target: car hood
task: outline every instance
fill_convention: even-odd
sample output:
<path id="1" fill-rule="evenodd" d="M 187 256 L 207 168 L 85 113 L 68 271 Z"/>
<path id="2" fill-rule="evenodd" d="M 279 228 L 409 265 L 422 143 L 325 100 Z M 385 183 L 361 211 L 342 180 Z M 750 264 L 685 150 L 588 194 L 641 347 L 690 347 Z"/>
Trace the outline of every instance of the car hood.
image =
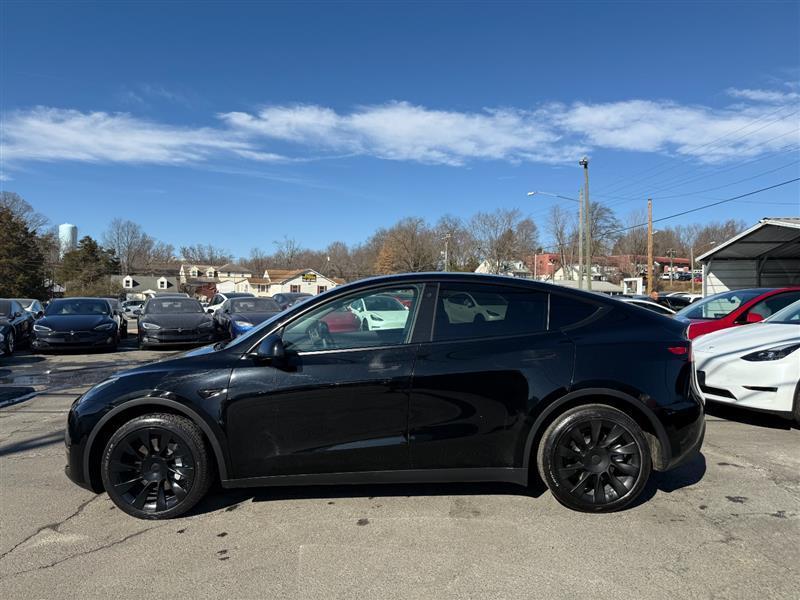
<path id="1" fill-rule="evenodd" d="M 44 326 L 56 331 L 85 330 L 89 330 L 101 324 L 105 323 L 114 322 L 110 316 L 106 315 L 53 315 L 51 316 L 46 316 L 37 321 L 37 324 Z"/>
<path id="2" fill-rule="evenodd" d="M 211 316 L 205 313 L 184 313 L 182 314 L 156 314 L 144 315 L 141 320 L 141 323 L 151 323 L 156 324 L 163 328 L 181 328 L 190 329 L 195 328 L 203 323 L 211 321 Z"/>
<path id="3" fill-rule="evenodd" d="M 231 320 L 235 320 L 246 321 L 254 325 L 258 324 L 278 314 L 281 311 L 273 311 L 269 312 L 259 312 L 237 313 L 231 313 L 230 316 Z"/>
<path id="4" fill-rule="evenodd" d="M 767 346 L 780 345 L 785 343 L 800 342 L 800 326 L 791 324 L 769 323 L 755 323 L 716 331 L 700 337 L 693 344 L 694 351 L 699 353 L 720 354 L 748 352 Z"/>

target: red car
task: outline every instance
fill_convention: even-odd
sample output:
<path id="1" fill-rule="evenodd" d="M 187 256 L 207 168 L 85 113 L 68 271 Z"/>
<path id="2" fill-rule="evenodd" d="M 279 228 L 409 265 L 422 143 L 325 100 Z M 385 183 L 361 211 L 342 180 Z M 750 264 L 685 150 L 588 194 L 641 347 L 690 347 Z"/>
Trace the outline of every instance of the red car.
<path id="1" fill-rule="evenodd" d="M 715 331 L 739 325 L 759 322 L 788 305 L 800 299 L 800 286 L 796 287 L 743 289 L 725 292 L 711 296 L 688 305 L 677 313 L 674 318 L 685 322 L 689 325 L 687 334 L 690 339 Z"/>
<path id="2" fill-rule="evenodd" d="M 328 328 L 331 333 L 344 332 L 352 332 L 360 330 L 360 320 L 350 311 L 343 307 L 333 311 L 321 319 L 324 322 L 328 325 Z"/>

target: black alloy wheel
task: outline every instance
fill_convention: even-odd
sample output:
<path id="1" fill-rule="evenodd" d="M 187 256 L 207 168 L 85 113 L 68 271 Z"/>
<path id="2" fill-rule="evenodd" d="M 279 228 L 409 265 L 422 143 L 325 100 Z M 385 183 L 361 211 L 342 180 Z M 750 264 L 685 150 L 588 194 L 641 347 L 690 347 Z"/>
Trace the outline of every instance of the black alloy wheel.
<path id="1" fill-rule="evenodd" d="M 556 499 L 567 507 L 586 512 L 608 512 L 624 508 L 638 497 L 649 478 L 651 467 L 649 448 L 639 425 L 625 413 L 606 405 L 589 405 L 572 409 L 557 418 L 544 433 L 537 456 L 540 473 Z"/>
<path id="2" fill-rule="evenodd" d="M 15 333 L 13 329 L 10 329 L 6 337 L 6 347 L 4 353 L 5 356 L 12 356 L 15 348 Z"/>
<path id="3" fill-rule="evenodd" d="M 101 471 L 105 488 L 113 502 L 122 510 L 138 518 L 157 519 L 175 517 L 191 509 L 205 494 L 211 482 L 211 467 L 201 432 L 193 422 L 186 418 L 170 414 L 152 414 L 132 419 L 113 434 L 104 451 Z"/>

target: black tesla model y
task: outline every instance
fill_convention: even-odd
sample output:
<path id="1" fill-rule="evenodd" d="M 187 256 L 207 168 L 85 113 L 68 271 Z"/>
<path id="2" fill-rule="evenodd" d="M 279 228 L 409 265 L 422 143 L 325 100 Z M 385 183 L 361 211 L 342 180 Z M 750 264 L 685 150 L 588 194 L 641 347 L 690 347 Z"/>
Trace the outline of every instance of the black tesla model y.
<path id="1" fill-rule="evenodd" d="M 341 286 L 279 314 L 231 342 L 200 348 L 170 359 L 117 374 L 76 399 L 69 414 L 66 438 L 69 478 L 97 492 L 105 490 L 122 510 L 139 518 L 172 518 L 192 508 L 218 478 L 225 488 L 280 485 L 394 482 L 504 481 L 523 485 L 541 477 L 561 504 L 580 511 L 603 512 L 621 509 L 637 498 L 653 470 L 669 470 L 698 452 L 704 435 L 703 407 L 690 386 L 690 344 L 680 323 L 606 297 L 518 279 L 478 275 L 437 273 L 388 276 Z M 325 316 L 336 312 L 357 311 L 371 326 L 330 331 Z M 379 310 L 394 303 L 371 300 L 404 297 L 405 310 Z"/>

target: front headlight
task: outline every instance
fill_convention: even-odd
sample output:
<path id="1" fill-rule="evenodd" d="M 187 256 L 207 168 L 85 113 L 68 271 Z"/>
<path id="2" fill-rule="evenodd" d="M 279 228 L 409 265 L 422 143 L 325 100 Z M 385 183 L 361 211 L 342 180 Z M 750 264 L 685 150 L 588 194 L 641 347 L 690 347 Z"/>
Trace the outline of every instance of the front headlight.
<path id="1" fill-rule="evenodd" d="M 198 329 L 208 329 L 212 327 L 213 326 L 213 322 L 209 321 L 210 322 L 205 322 L 200 324 L 198 327 Z"/>
<path id="2" fill-rule="evenodd" d="M 779 346 L 755 352 L 741 357 L 744 360 L 755 362 L 758 361 L 768 361 L 779 360 L 784 358 L 799 348 L 800 348 L 800 344 L 786 344 L 788 345 Z"/>
<path id="3" fill-rule="evenodd" d="M 146 322 L 144 322 L 140 324 L 144 329 L 151 330 L 155 330 L 160 329 L 162 328 L 158 325 L 153 323 Z"/>
<path id="4" fill-rule="evenodd" d="M 39 324 L 34 324 L 33 329 L 38 332 L 52 332 L 52 329 L 46 326 Z"/>
<path id="5" fill-rule="evenodd" d="M 237 326 L 241 328 L 252 328 L 253 324 L 249 322 L 241 320 L 237 320 L 235 321 L 234 321 L 236 325 Z"/>
<path id="6" fill-rule="evenodd" d="M 106 324 L 102 324 L 95 327 L 94 328 L 95 331 L 108 331 L 114 328 L 115 327 L 115 323 L 104 323 Z"/>

